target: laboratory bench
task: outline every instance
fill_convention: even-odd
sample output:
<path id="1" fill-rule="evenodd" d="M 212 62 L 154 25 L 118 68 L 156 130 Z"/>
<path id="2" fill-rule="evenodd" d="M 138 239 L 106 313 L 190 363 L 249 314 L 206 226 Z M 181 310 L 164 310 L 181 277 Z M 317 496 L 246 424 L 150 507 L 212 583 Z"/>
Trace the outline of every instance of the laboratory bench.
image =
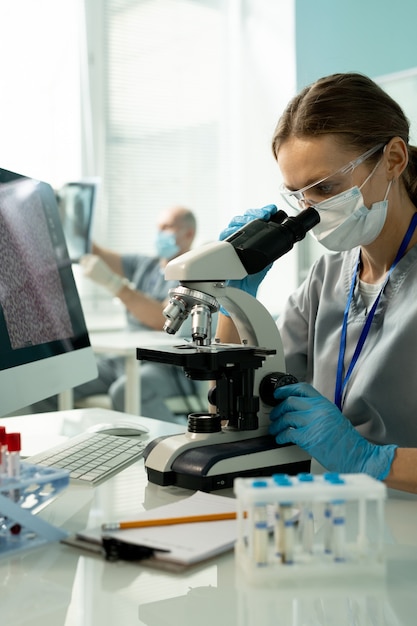
<path id="1" fill-rule="evenodd" d="M 415 626 L 417 617 L 417 499 L 391 490 L 385 505 L 384 547 L 386 559 L 385 576 L 366 579 L 343 578 L 319 580 L 313 573 L 292 585 L 273 583 L 261 586 L 250 584 L 237 568 L 233 550 L 181 572 L 169 572 L 150 567 L 145 561 L 134 563 L 124 561 L 110 562 L 98 555 L 55 542 L 0 558 L 0 621 L 4 625 L 81 626 L 166 626 L 178 625 L 185 626 L 314 626 Z M 162 487 L 148 483 L 142 459 L 96 488 L 71 484 L 38 514 L 45 520 L 72 533 L 111 520 L 133 518 L 143 511 L 187 497 L 191 492 L 175 487 Z M 8 428 L 22 432 L 23 452 L 29 455 L 79 432 L 96 422 L 112 419 L 101 410 L 79 409 L 42 415 L 13 417 L 1 421 Z M 137 418 L 150 429 L 149 438 L 181 432 L 181 427 L 141 417 Z"/>

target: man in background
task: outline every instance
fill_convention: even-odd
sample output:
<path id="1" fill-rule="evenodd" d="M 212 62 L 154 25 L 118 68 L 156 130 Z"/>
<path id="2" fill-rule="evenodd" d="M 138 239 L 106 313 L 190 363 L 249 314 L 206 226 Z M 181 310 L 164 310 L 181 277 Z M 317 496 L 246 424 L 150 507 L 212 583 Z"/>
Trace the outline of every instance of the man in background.
<path id="1" fill-rule="evenodd" d="M 176 281 L 166 281 L 164 275 L 166 265 L 172 259 L 190 250 L 196 233 L 196 219 L 191 211 L 183 207 L 175 206 L 163 212 L 158 219 L 155 245 L 156 249 L 156 256 L 136 254 L 121 254 L 92 243 L 92 254 L 85 255 L 80 261 L 85 275 L 107 289 L 123 303 L 126 309 L 128 327 L 132 330 L 162 330 L 165 322 L 163 311 L 168 301 L 168 291 L 179 283 Z"/>

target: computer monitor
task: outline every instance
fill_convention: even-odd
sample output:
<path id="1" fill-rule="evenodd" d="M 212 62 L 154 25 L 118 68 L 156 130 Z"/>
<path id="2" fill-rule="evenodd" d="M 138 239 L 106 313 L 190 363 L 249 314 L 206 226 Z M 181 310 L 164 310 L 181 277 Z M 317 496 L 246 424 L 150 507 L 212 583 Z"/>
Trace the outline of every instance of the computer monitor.
<path id="1" fill-rule="evenodd" d="M 67 183 L 57 191 L 57 198 L 59 211 L 69 255 L 72 262 L 78 262 L 80 258 L 91 250 L 91 234 L 94 212 L 97 199 L 99 184 L 99 179 L 94 178 L 71 182 Z"/>
<path id="2" fill-rule="evenodd" d="M 55 193 L 49 184 L 0 168 L 0 416 L 4 416 L 38 401 L 97 377 L 96 361 L 91 347 L 59 215 Z"/>

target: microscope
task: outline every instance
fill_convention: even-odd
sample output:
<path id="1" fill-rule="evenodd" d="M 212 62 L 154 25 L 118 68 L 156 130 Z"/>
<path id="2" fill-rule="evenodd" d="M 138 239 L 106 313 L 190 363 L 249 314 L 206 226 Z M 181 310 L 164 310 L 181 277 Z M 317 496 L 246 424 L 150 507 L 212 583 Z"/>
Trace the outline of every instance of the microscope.
<path id="1" fill-rule="evenodd" d="M 309 470 L 311 460 L 308 454 L 293 444 L 279 446 L 268 432 L 269 414 L 275 403 L 274 389 L 297 380 L 286 372 L 282 341 L 275 322 L 267 310 L 255 297 L 230 285 L 230 281 L 239 280 L 263 270 L 288 251 L 319 221 L 319 215 L 311 206 L 295 217 L 288 217 L 284 211 L 279 211 L 268 221 L 256 218 L 224 240 L 207 244 L 181 255 L 168 263 L 165 274 L 167 280 L 179 280 L 179 285 L 169 291 L 170 301 L 164 311 L 166 319 L 164 330 L 173 336 L 191 314 L 192 342 L 158 348 L 137 348 L 137 359 L 181 366 L 189 379 L 212 382 L 208 397 L 207 413 L 189 413 L 186 433 L 154 439 L 145 450 L 145 465 L 149 481 L 160 486 L 172 485 L 207 492 L 231 487 L 235 477 L 271 475 L 276 472 L 294 474 Z M 239 334 L 240 344 L 222 343 L 217 337 L 212 341 L 212 315 L 221 308 L 231 317 Z"/>

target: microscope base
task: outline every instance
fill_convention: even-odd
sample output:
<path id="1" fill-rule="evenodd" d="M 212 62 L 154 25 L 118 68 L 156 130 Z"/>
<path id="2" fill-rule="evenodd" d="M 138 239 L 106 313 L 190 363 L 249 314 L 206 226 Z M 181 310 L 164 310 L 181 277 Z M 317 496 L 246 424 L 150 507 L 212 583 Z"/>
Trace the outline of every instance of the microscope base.
<path id="1" fill-rule="evenodd" d="M 169 471 L 159 471 L 154 468 L 146 467 L 149 481 L 160 486 L 176 486 L 192 490 L 198 490 L 208 492 L 232 487 L 235 478 L 242 477 L 270 476 L 275 473 L 285 473 L 293 475 L 303 472 L 309 472 L 311 459 L 306 453 L 296 446 L 290 444 L 279 447 L 272 436 L 264 436 L 255 438 L 219 444 L 214 444 L 187 449 L 174 459 Z M 158 445 L 158 440 L 154 440 L 151 445 Z"/>

